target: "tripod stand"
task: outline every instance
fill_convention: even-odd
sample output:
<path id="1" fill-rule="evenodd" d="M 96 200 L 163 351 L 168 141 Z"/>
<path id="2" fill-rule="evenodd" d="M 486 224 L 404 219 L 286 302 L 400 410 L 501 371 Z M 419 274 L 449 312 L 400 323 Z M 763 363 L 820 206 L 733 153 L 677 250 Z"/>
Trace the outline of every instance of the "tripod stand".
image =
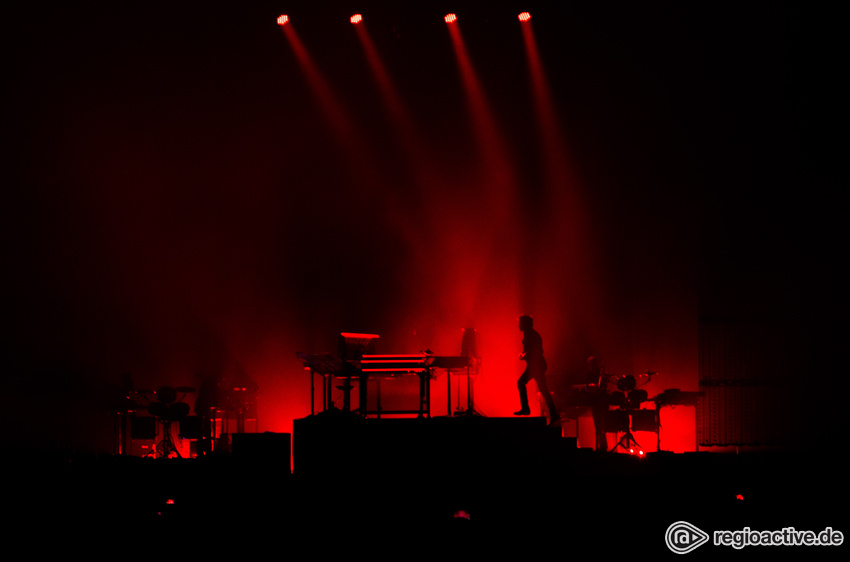
<path id="1" fill-rule="evenodd" d="M 175 455 L 179 458 L 183 458 L 176 446 L 173 440 L 171 429 L 171 420 L 161 419 L 156 420 L 163 426 L 163 436 L 161 441 L 156 445 L 156 454 L 157 458 L 170 458 L 173 453 Z"/>
<path id="2" fill-rule="evenodd" d="M 631 431 L 630 425 L 623 436 L 618 442 L 609 452 L 614 452 L 618 447 L 622 447 L 624 449 L 628 452 L 631 452 L 634 448 L 641 449 L 641 447 L 634 437 Z"/>
<path id="3" fill-rule="evenodd" d="M 171 431 L 171 424 L 175 421 L 179 421 L 184 418 L 189 414 L 190 409 L 188 404 L 184 402 L 176 402 L 176 390 L 169 387 L 162 387 L 157 392 L 157 402 L 152 402 L 148 405 L 147 409 L 163 427 L 163 436 L 161 441 L 156 445 L 156 454 L 157 458 L 168 458 L 173 454 L 182 459 L 182 456 L 174 443 Z"/>
<path id="4" fill-rule="evenodd" d="M 648 399 L 647 392 L 643 389 L 636 388 L 636 379 L 631 374 L 621 378 L 617 382 L 617 386 L 620 391 L 617 403 L 620 412 L 625 415 L 625 434 L 609 452 L 613 452 L 619 447 L 621 447 L 630 453 L 634 453 L 636 447 L 640 455 L 643 455 L 640 444 L 636 440 L 631 430 L 636 424 L 635 416 L 640 410 L 641 403 Z"/>
<path id="5" fill-rule="evenodd" d="M 450 415 L 459 416 L 480 416 L 481 414 L 475 410 L 473 392 L 472 379 L 475 374 L 471 366 L 467 366 L 465 371 L 459 371 L 455 374 L 466 376 L 467 386 L 466 392 L 467 396 L 466 410 L 460 404 L 461 397 L 460 386 L 460 381 L 457 381 L 458 385 L 456 394 L 458 402 L 455 412 Z M 448 397 L 449 403 L 447 408 L 447 412 L 451 412 L 451 391 L 449 386 L 448 392 Z M 449 379 L 449 385 L 452 371 L 448 369 L 447 376 Z"/>

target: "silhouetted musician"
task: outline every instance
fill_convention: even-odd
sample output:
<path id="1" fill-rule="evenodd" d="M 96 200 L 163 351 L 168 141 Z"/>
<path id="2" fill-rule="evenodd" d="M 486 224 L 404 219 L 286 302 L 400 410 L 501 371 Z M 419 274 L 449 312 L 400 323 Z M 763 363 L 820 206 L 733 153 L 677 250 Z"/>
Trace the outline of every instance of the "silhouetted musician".
<path id="1" fill-rule="evenodd" d="M 608 402 L 607 387 L 611 376 L 604 372 L 601 360 L 595 356 L 591 356 L 587 358 L 587 367 L 586 384 L 588 388 L 595 391 L 595 395 L 591 408 L 594 425 L 596 440 L 596 450 L 607 450 L 606 422 L 608 409 Z"/>
<path id="2" fill-rule="evenodd" d="M 513 415 L 521 416 L 530 415 L 526 384 L 533 378 L 536 384 L 546 403 L 549 411 L 549 424 L 553 425 L 558 423 L 560 417 L 546 382 L 545 374 L 548 366 L 544 357 L 542 339 L 540 335 L 533 327 L 533 318 L 528 315 L 521 315 L 519 319 L 519 329 L 523 334 L 523 350 L 520 359 L 526 362 L 526 369 L 518 380 L 517 385 L 519 393 L 521 408 Z"/>
<path id="3" fill-rule="evenodd" d="M 203 435 L 198 444 L 199 448 L 199 454 L 207 454 L 212 452 L 216 429 L 214 426 L 216 416 L 215 411 L 221 407 L 220 386 L 224 377 L 219 373 L 211 374 L 200 374 L 195 375 L 200 379 L 199 393 L 194 405 L 194 411 L 201 419 Z"/>

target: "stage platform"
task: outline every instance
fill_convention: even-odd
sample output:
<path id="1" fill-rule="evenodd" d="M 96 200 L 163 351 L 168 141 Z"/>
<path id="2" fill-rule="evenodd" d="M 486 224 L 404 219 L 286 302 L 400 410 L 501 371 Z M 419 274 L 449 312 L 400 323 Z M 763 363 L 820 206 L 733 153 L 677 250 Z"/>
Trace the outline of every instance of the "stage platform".
<path id="1" fill-rule="evenodd" d="M 16 523 L 81 541 L 84 534 L 137 541 L 141 537 L 194 541 L 201 537 L 251 543 L 305 543 L 319 529 L 336 547 L 347 548 L 342 538 L 353 540 L 352 549 L 365 549 L 402 538 L 435 547 L 450 537 L 472 548 L 519 542 L 535 550 L 545 542 L 553 555 L 569 555 L 579 544 L 614 552 L 670 553 L 663 542 L 666 528 L 676 521 L 687 521 L 704 530 L 781 529 L 789 526 L 819 531 L 828 526 L 847 532 L 845 468 L 836 453 L 775 450 L 733 455 L 704 452 L 683 454 L 654 453 L 645 458 L 579 449 L 539 418 L 492 418 L 370 419 L 324 414 L 294 421 L 292 451 L 294 470 L 290 472 L 288 434 L 257 434 L 229 453 L 194 459 L 156 459 L 114 456 L 76 456 L 65 453 L 22 451 L 8 464 L 17 469 L 9 479 Z M 825 550 L 830 555 L 847 548 Z"/>

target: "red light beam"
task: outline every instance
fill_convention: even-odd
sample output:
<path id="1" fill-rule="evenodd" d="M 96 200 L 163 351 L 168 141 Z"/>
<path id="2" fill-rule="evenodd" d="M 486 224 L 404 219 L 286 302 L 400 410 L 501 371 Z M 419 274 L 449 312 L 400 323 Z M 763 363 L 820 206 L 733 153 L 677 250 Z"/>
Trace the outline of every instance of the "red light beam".
<path id="1" fill-rule="evenodd" d="M 454 20 L 447 19 L 454 14 L 449 14 L 446 18 L 456 57 L 467 98 L 468 104 L 473 121 L 474 129 L 483 158 L 493 173 L 505 183 L 512 183 L 514 179 L 513 168 L 509 163 L 508 152 L 505 147 L 481 85 L 470 59 L 461 34 L 459 26 L 453 24 Z"/>
<path id="2" fill-rule="evenodd" d="M 364 51 L 369 66 L 379 90 L 386 109 L 389 115 L 391 123 L 396 129 L 407 156 L 416 168 L 419 175 L 423 176 L 430 167 L 428 162 L 424 162 L 426 150 L 416 132 L 414 121 L 404 104 L 390 75 L 368 32 L 366 26 L 358 25 L 356 29 L 358 38 Z"/>
<path id="3" fill-rule="evenodd" d="M 534 101 L 534 109 L 541 137 L 542 152 L 548 179 L 554 193 L 560 193 L 562 197 L 567 191 L 562 187 L 575 183 L 574 170 L 570 162 L 569 150 L 559 125 L 559 119 L 537 46 L 532 25 L 529 19 L 521 24 L 527 58 L 530 79 Z"/>
<path id="4" fill-rule="evenodd" d="M 282 29 L 294 52 L 301 68 L 323 109 L 331 128 L 341 141 L 350 146 L 357 146 L 353 125 L 342 105 L 338 100 L 315 64 L 292 25 L 282 25 Z"/>

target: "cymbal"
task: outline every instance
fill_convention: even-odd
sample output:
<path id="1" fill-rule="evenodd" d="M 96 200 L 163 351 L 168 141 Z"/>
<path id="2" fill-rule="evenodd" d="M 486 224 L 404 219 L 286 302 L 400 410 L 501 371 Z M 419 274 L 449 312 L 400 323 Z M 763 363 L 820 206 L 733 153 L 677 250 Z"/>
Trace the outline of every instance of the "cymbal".
<path id="1" fill-rule="evenodd" d="M 175 389 L 171 387 L 167 386 L 163 386 L 156 390 L 155 394 L 158 402 L 169 404 L 175 402 L 177 398 Z"/>
<path id="2" fill-rule="evenodd" d="M 178 421 L 188 415 L 190 411 L 189 405 L 183 402 L 168 403 L 158 402 L 154 402 L 147 407 L 148 410 L 153 416 L 162 421 Z"/>

